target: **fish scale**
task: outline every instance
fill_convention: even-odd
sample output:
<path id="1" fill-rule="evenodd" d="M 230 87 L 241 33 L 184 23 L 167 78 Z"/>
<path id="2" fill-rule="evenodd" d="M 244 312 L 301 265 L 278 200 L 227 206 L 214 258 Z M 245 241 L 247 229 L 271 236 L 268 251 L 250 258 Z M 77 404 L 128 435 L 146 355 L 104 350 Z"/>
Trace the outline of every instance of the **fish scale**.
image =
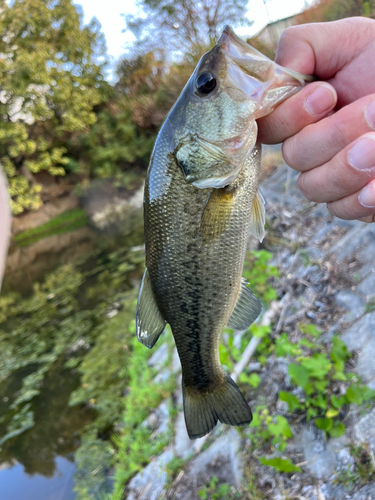
<path id="1" fill-rule="evenodd" d="M 182 383 L 185 419 L 190 439 L 201 437 L 212 429 L 218 421 L 232 425 L 247 425 L 252 419 L 251 410 L 235 383 L 224 371 L 219 361 L 219 342 L 223 328 L 246 329 L 260 313 L 261 306 L 241 277 L 249 232 L 262 239 L 264 232 L 264 206 L 257 190 L 260 166 L 261 148 L 256 142 L 257 129 L 255 119 L 270 112 L 273 106 L 302 86 L 302 81 L 255 51 L 226 27 L 217 45 L 203 57 L 162 127 L 155 144 L 147 174 L 144 199 L 146 267 L 137 305 L 137 334 L 139 341 L 151 349 L 168 323 L 171 328 L 182 366 Z M 209 82 L 207 87 L 197 88 L 197 82 Z M 265 67 L 272 80 L 264 81 Z M 259 66 L 262 78 L 253 78 Z M 249 68 L 248 74 L 241 68 Z"/>

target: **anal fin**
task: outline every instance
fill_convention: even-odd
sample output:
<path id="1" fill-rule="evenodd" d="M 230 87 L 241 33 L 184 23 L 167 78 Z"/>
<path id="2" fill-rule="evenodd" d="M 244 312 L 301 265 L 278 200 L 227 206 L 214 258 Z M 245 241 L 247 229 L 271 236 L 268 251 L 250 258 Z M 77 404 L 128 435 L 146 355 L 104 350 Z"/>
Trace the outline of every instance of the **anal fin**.
<path id="1" fill-rule="evenodd" d="M 255 320 L 261 312 L 262 306 L 258 299 L 254 295 L 252 291 L 247 286 L 248 283 L 243 277 L 241 281 L 240 291 L 234 308 L 227 324 L 227 327 L 236 330 L 242 331 L 247 329 Z"/>
<path id="2" fill-rule="evenodd" d="M 149 348 L 152 348 L 157 341 L 159 337 L 164 330 L 166 323 L 160 312 L 155 300 L 148 271 L 146 267 L 143 277 L 138 299 L 136 317 L 136 331 L 138 340 L 144 345 Z"/>

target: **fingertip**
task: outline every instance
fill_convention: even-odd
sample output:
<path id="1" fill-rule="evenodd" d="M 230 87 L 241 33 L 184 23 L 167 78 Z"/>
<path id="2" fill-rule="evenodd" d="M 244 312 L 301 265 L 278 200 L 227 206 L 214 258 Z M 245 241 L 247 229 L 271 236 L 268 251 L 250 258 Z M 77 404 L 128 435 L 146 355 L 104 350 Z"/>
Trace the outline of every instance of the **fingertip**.
<path id="1" fill-rule="evenodd" d="M 315 117 L 322 117 L 327 115 L 335 106 L 337 102 L 337 94 L 334 88 L 328 83 L 322 82 L 317 85 L 307 97 L 304 103 L 306 109 L 309 114 Z"/>

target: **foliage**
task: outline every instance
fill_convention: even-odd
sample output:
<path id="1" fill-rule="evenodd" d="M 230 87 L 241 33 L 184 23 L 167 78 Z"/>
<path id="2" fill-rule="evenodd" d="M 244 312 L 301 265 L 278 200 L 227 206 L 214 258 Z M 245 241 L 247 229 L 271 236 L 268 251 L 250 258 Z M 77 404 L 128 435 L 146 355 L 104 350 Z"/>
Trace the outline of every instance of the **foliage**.
<path id="1" fill-rule="evenodd" d="M 119 418 L 121 412 L 117 399 L 120 395 L 121 380 L 126 379 L 124 371 L 113 365 L 117 362 L 125 370 L 127 355 L 124 345 L 130 333 L 126 326 L 134 315 L 134 294 L 125 301 L 124 292 L 132 288 L 126 274 L 135 271 L 143 257 L 123 249 L 108 255 L 99 251 L 94 255 L 74 264 L 62 266 L 46 277 L 43 283 L 35 283 L 32 295 L 25 298 L 13 293 L 0 297 L 0 380 L 4 381 L 22 369 L 25 373 L 22 379 L 22 386 L 10 395 L 9 409 L 2 417 L 1 425 L 5 427 L 2 443 L 29 428 L 33 422 L 33 400 L 39 395 L 47 374 L 60 359 L 65 357 L 65 366 L 78 367 L 87 353 L 87 349 L 98 341 L 101 343 L 101 358 L 98 354 L 99 344 L 90 353 L 82 369 L 84 373 L 89 373 L 90 384 L 73 398 L 76 403 L 85 401 L 85 396 L 99 400 L 95 406 L 100 415 L 101 410 L 107 417 L 99 418 L 100 425 L 109 425 L 108 418 Z M 116 300 L 123 309 L 112 320 L 107 317 L 108 309 Z M 92 377 L 100 368 L 100 381 Z M 87 268 L 89 262 L 95 268 Z"/>
<path id="2" fill-rule="evenodd" d="M 136 36 L 141 47 L 154 48 L 157 43 L 157 48 L 167 50 L 175 54 L 188 53 L 194 54 L 201 53 L 218 38 L 220 28 L 227 24 L 250 24 L 245 16 L 247 7 L 247 2 L 243 0 L 201 0 L 197 2 L 190 0 L 179 0 L 173 2 L 169 0 L 143 0 L 139 3 L 140 9 L 138 17 L 130 15 L 125 16 L 127 26 Z"/>
<path id="3" fill-rule="evenodd" d="M 117 466 L 115 476 L 116 480 L 113 500 L 122 499 L 124 486 L 129 479 L 149 462 L 153 456 L 158 454 L 169 441 L 170 437 L 168 433 L 152 437 L 152 430 L 143 424 L 151 409 L 157 407 L 161 401 L 170 395 L 174 389 L 175 383 L 171 378 L 164 384 L 157 384 L 153 381 L 154 371 L 148 366 L 147 361 L 151 353 L 134 337 L 131 344 L 133 350 L 128 362 L 129 383 L 127 396 L 124 401 L 124 408 L 122 424 L 114 441 L 117 448 L 116 461 Z M 135 331 L 135 326 L 133 321 L 133 331 Z"/>
<path id="4" fill-rule="evenodd" d="M 279 275 L 277 268 L 274 266 L 269 264 L 270 259 L 272 258 L 272 254 L 265 250 L 248 252 L 246 258 L 243 275 L 245 279 L 249 280 L 250 287 L 256 296 L 260 297 L 267 305 L 273 300 L 277 299 L 277 294 L 272 284 L 272 278 L 277 278 Z"/>
<path id="5" fill-rule="evenodd" d="M 292 361 L 288 367 L 288 373 L 293 384 L 303 390 L 304 398 L 298 397 L 294 393 L 282 391 L 279 395 L 280 399 L 288 404 L 289 411 L 305 414 L 307 420 L 314 419 L 317 427 L 323 430 L 331 437 L 339 437 L 345 432 L 345 426 L 340 420 L 340 413 L 344 405 L 353 403 L 359 405 L 366 401 L 375 398 L 375 392 L 359 381 L 356 375 L 344 372 L 346 362 L 350 356 L 344 343 L 337 337 L 333 338 L 331 349 L 328 353 L 324 352 L 324 347 L 316 341 L 321 332 L 312 325 L 300 325 L 300 329 L 306 334 L 297 344 L 289 341 L 285 332 L 276 341 L 276 355 L 281 356 L 288 356 Z M 336 391 L 332 388 L 336 387 Z"/>
<path id="6" fill-rule="evenodd" d="M 353 461 L 352 463 L 349 462 L 347 466 L 341 467 L 336 477 L 337 481 L 344 484 L 350 491 L 375 480 L 375 461 L 373 451 L 366 445 L 356 446 L 351 444 L 348 450 Z"/>
<path id="7" fill-rule="evenodd" d="M 259 459 L 260 463 L 264 465 L 270 466 L 279 471 L 288 473 L 293 472 L 299 472 L 302 470 L 301 469 L 293 464 L 290 459 L 274 458 L 268 458 L 264 457 Z"/>
<path id="8" fill-rule="evenodd" d="M 292 435 L 292 433 L 286 418 L 279 415 L 275 417 L 272 417 L 264 406 L 258 406 L 255 410 L 253 416 L 253 420 L 251 424 L 253 431 L 250 436 L 250 438 L 254 446 L 263 448 L 268 445 L 272 445 L 279 451 L 285 450 L 287 441 Z"/>
<path id="9" fill-rule="evenodd" d="M 313 22 L 322 22 L 333 21 L 349 17 L 358 16 L 363 16 L 375 18 L 375 4 L 373 0 L 316 0 L 312 7 L 306 10 L 297 17 L 297 22 L 301 24 Z"/>
<path id="10" fill-rule="evenodd" d="M 213 476 L 208 483 L 201 487 L 198 491 L 198 496 L 203 500 L 233 500 L 242 498 L 242 495 L 231 485 L 227 483 L 220 483 L 218 477 Z"/>
<path id="11" fill-rule="evenodd" d="M 82 26 L 82 14 L 70 0 L 15 0 L 3 3 L 0 11 L 0 83 L 1 88 L 0 105 L 0 160 L 8 178 L 12 209 L 15 214 L 31 209 L 37 209 L 41 204 L 41 186 L 38 182 L 38 173 L 44 171 L 53 176 L 64 175 L 68 161 L 64 144 L 66 138 L 83 130 L 95 122 L 94 106 L 101 102 L 102 68 L 97 59 L 104 53 L 104 46 L 97 22 L 93 21 L 86 27 Z"/>
<path id="12" fill-rule="evenodd" d="M 42 239 L 53 235 L 62 234 L 75 230 L 86 225 L 88 221 L 87 214 L 81 209 L 77 208 L 72 210 L 66 211 L 55 217 L 44 224 L 21 232 L 12 237 L 12 244 L 15 244 L 19 247 L 25 247 Z"/>

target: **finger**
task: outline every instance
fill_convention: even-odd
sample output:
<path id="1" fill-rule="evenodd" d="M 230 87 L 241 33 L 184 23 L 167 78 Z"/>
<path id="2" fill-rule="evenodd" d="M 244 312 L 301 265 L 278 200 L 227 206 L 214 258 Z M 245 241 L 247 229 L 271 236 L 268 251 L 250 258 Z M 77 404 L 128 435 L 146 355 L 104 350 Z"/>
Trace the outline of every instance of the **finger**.
<path id="1" fill-rule="evenodd" d="M 303 173 L 299 176 L 298 183 L 300 189 L 307 199 L 318 202 L 331 202 L 345 197 L 359 190 L 367 184 L 371 179 L 375 178 L 375 132 L 366 134 L 352 143 L 341 151 L 330 161 L 321 166 Z"/>
<path id="2" fill-rule="evenodd" d="M 374 214 L 363 218 L 359 218 L 356 220 L 362 221 L 360 222 L 371 223 L 375 223 L 375 212 Z"/>
<path id="3" fill-rule="evenodd" d="M 375 179 L 373 179 L 360 191 L 339 200 L 327 204 L 327 207 L 331 213 L 338 217 L 346 220 L 359 219 L 359 218 L 369 220 L 375 213 Z"/>
<path id="4" fill-rule="evenodd" d="M 314 123 L 323 118 L 335 107 L 337 100 L 337 96 L 333 87 L 326 83 L 320 82 L 314 82 L 303 89 L 299 92 L 282 103 L 269 115 L 263 118 L 258 120 L 259 131 L 258 136 L 259 141 L 265 144 L 272 143 L 279 143 L 294 135 L 308 125 Z"/>
<path id="5" fill-rule="evenodd" d="M 284 158 L 287 164 L 296 170 L 303 172 L 327 163 L 339 152 L 360 136 L 369 132 L 375 130 L 375 93 L 361 99 L 343 108 L 332 115 L 325 118 L 318 122 L 307 126 L 297 134 L 287 139 L 283 145 L 283 152 Z"/>
<path id="6" fill-rule="evenodd" d="M 354 56 L 374 38 L 374 23 L 372 19 L 358 18 L 352 18 L 326 23 L 315 23 L 289 27 L 283 32 L 277 49 L 276 62 L 281 65 L 305 74 L 314 74 L 325 80 L 334 76 L 337 72 L 348 64 L 348 54 Z"/>

